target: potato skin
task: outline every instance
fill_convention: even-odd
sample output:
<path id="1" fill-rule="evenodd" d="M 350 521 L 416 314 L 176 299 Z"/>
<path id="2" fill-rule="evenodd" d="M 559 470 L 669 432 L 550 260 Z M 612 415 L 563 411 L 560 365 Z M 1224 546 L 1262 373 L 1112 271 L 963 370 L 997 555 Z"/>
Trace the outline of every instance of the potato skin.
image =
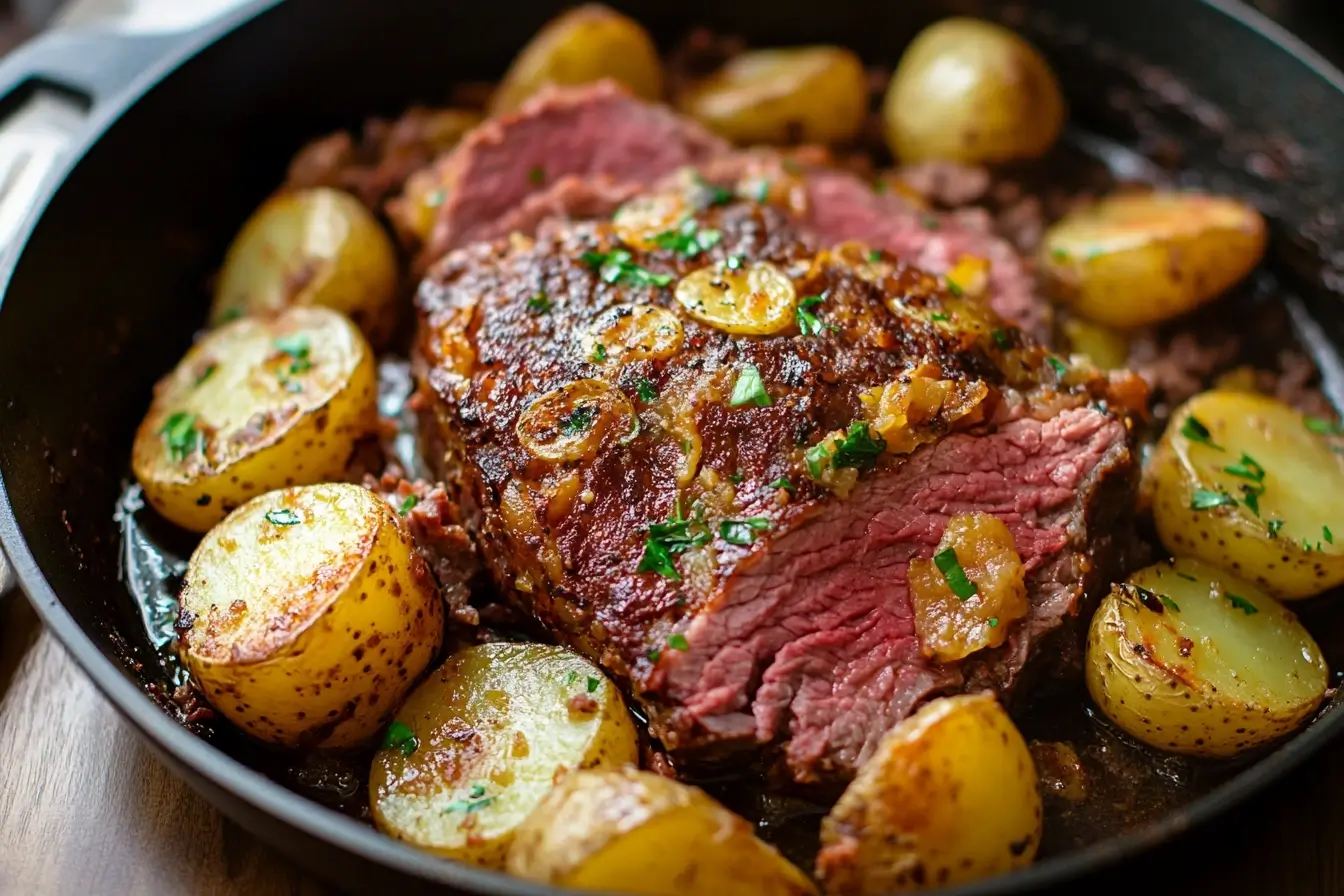
<path id="1" fill-rule="evenodd" d="M 816 890 L 809 880 L 770 846 L 757 838 L 748 822 L 728 811 L 699 789 L 645 770 L 625 769 L 571 772 L 555 787 L 520 830 L 508 855 L 507 872 L 519 877 L 573 889 L 644 894 L 749 893 L 765 896 L 815 896 Z"/>
<path id="2" fill-rule="evenodd" d="M 205 536 L 191 556 L 181 597 L 182 619 L 191 621 L 181 640 L 181 657 L 213 708 L 254 738 L 287 748 L 340 748 L 360 745 L 380 731 L 439 648 L 444 632 L 443 602 L 431 574 L 398 516 L 384 500 L 358 485 L 334 483 L 291 488 L 264 494 L 243 505 Z"/>
<path id="3" fill-rule="evenodd" d="M 1069 214 L 1047 231 L 1040 252 L 1041 270 L 1051 295 L 1092 321 L 1118 328 L 1130 328 L 1152 324 L 1184 314 L 1214 299 L 1243 279 L 1262 260 L 1267 242 L 1267 226 L 1257 210 L 1237 200 L 1200 193 L 1158 193 L 1113 195 Z"/>
<path id="4" fill-rule="evenodd" d="M 349 316 L 376 347 L 385 345 L 397 323 L 396 293 L 398 281 L 397 257 L 390 238 L 369 210 L 350 194 L 332 188 L 318 187 L 277 194 L 261 205 L 245 223 L 228 249 L 218 279 L 211 314 L 212 325 L 219 325 L 240 315 L 272 313 L 292 305 L 313 305 L 331 307 Z"/>
<path id="5" fill-rule="evenodd" d="M 546 84 L 576 85 L 594 82 L 607 78 L 614 79 L 642 99 L 661 100 L 663 89 L 662 65 L 651 37 L 639 23 L 601 4 L 589 3 L 564 12 L 546 24 L 514 59 L 492 98 L 489 111 L 492 117 L 512 112 Z"/>
<path id="6" fill-rule="evenodd" d="M 1270 397 L 1236 390 L 1215 390 L 1199 394 L 1175 411 L 1144 473 L 1144 490 L 1151 498 L 1153 519 L 1161 542 L 1172 554 L 1197 557 L 1256 583 L 1282 599 L 1307 598 L 1344 583 L 1344 537 L 1337 544 L 1333 534 L 1344 529 L 1344 462 L 1324 436 L 1312 431 L 1302 413 Z M 1194 505 L 1197 492 L 1203 498 L 1226 495 L 1229 503 L 1198 510 Z M 1208 428 L 1208 442 L 1189 436 L 1198 427 Z M 1245 477 L 1260 468 L 1258 481 Z"/>
<path id="7" fill-rule="evenodd" d="M 867 78 L 861 61 L 852 51 L 836 45 L 747 51 L 732 58 L 719 71 L 682 91 L 675 101 L 679 109 L 722 136 L 740 145 L 813 143 L 834 145 L 851 141 L 862 127 L 868 108 Z"/>
<path id="8" fill-rule="evenodd" d="M 885 137 L 894 155 L 905 164 L 941 159 L 969 163 L 995 163 L 1040 157 L 1053 145 L 1064 124 L 1065 106 L 1060 87 L 1051 69 L 1035 48 L 1009 29 L 981 20 L 957 17 L 939 21 L 922 31 L 903 53 L 885 97 L 882 111 Z"/>
<path id="9" fill-rule="evenodd" d="M 152 405 L 137 431 L 132 453 L 132 468 L 151 506 L 173 523 L 193 531 L 204 532 L 250 498 L 275 488 L 341 478 L 357 441 L 375 429 L 377 422 L 376 370 L 372 349 L 349 320 L 329 309 L 295 307 L 269 320 L 243 318 L 205 335 L 156 387 Z"/>
<path id="10" fill-rule="evenodd" d="M 891 730 L 822 823 L 817 875 L 828 896 L 862 896 L 948 886 L 1028 866 L 1038 849 L 1042 831 L 1042 808 L 1036 773 L 1027 744 L 991 693 L 937 698 Z"/>
<path id="11" fill-rule="evenodd" d="M 370 776 L 370 803 L 375 825 L 384 833 L 436 854 L 488 867 L 501 867 L 516 830 L 550 791 L 557 777 L 572 769 L 617 767 L 638 761 L 636 731 L 617 689 L 596 666 L 569 650 L 548 645 L 495 642 L 465 648 L 451 657 L 416 689 L 397 713 L 396 719 L 414 738 L 413 746 L 386 745 L 375 755 Z"/>
<path id="12" fill-rule="evenodd" d="M 1269 742 L 1294 730 L 1321 704 L 1328 681 L 1328 669 L 1318 646 L 1289 610 L 1250 584 L 1195 559 L 1180 559 L 1139 570 L 1104 599 L 1089 628 L 1085 676 L 1090 694 L 1104 713 L 1129 734 L 1159 749 L 1201 756 L 1227 757 Z"/>

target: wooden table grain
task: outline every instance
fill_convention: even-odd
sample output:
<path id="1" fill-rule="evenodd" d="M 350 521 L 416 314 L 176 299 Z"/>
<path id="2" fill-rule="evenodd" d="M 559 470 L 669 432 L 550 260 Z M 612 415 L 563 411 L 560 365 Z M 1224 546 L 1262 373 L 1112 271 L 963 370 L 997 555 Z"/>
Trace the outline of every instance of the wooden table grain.
<path id="1" fill-rule="evenodd" d="M 0 894 L 252 896 L 327 894 L 331 892 L 224 817 L 162 766 L 40 624 L 23 599 L 0 600 Z M 1344 747 L 1341 743 L 1226 820 L 1201 829 L 1128 865 L 1061 889 L 1049 896 L 1103 893 L 1242 896 L 1344 896 Z"/>

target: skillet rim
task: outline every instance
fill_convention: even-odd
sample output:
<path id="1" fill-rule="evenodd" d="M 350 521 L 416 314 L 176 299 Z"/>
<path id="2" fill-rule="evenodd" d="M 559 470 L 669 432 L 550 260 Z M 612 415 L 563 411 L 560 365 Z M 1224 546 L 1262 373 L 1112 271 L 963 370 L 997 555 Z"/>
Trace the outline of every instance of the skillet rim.
<path id="1" fill-rule="evenodd" d="M 286 826 L 363 860 L 431 884 L 458 887 L 470 892 L 535 896 L 572 892 L 437 858 L 384 835 L 372 828 L 283 786 L 188 731 L 160 709 L 73 618 L 40 569 L 15 518 L 3 477 L 0 473 L 0 543 L 31 606 L 84 673 L 168 766 L 200 793 L 198 778 Z M 1344 730 L 1344 712 L 1328 711 L 1305 730 L 1213 790 L 1151 824 L 1035 864 L 1014 873 L 939 892 L 952 896 L 1002 896 L 1060 884 L 1132 857 L 1227 812 L 1302 764 Z M 77 141 L 40 192 L 0 265 L 0 309 L 29 240 L 49 204 L 87 153 L 134 103 L 183 64 L 233 31 L 279 5 L 282 0 L 254 0 L 187 34 L 123 89 L 95 107 Z M 1200 0 L 1201 4 L 1225 16 L 1293 58 L 1312 75 L 1344 96 L 1344 74 L 1300 39 L 1257 10 L 1231 0 Z M 220 803 L 208 794 L 202 794 L 218 808 Z"/>

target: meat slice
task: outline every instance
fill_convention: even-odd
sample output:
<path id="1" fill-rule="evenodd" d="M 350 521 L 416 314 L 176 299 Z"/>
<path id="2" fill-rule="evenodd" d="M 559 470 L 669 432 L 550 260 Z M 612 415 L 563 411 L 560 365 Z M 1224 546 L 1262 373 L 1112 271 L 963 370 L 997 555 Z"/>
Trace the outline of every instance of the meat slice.
<path id="1" fill-rule="evenodd" d="M 509 214 L 537 194 L 550 193 L 541 202 L 555 212 L 567 201 L 577 201 L 575 215 L 601 214 L 593 204 L 591 192 L 631 193 L 679 167 L 701 162 L 728 150 L 728 145 L 691 120 L 664 106 L 640 101 L 612 81 L 583 86 L 546 88 L 516 113 L 489 121 L 472 131 L 453 152 L 436 161 L 438 183 L 444 185 L 445 197 L 423 257 L 431 261 L 464 243 L 506 235 L 513 229 L 530 227 L 540 220 L 534 213 L 512 218 Z M 575 189 L 569 178 L 600 178 L 600 184 L 587 193 Z"/>
<path id="2" fill-rule="evenodd" d="M 1116 404 L 1127 393 L 1093 372 L 1069 368 L 973 298 L 948 293 L 937 278 L 860 244 L 831 245 L 805 230 L 788 194 L 748 202 L 685 179 L 643 206 L 690 216 L 676 233 L 710 235 L 693 243 L 649 236 L 624 215 L 618 222 L 547 222 L 533 237 L 473 245 L 447 256 L 420 288 L 419 362 L 433 393 L 427 424 L 445 447 L 438 461 L 497 584 L 564 642 L 604 665 L 642 705 L 654 734 L 677 759 L 693 760 L 735 750 L 765 750 L 801 782 L 850 776 L 886 730 L 932 694 L 985 686 L 1012 692 L 1030 658 L 1068 653 L 1040 648 L 1047 637 L 1073 638 L 1101 578 L 1109 573 L 1127 525 L 1136 475 L 1126 418 Z M 1007 641 L 950 663 L 932 662 L 916 627 L 906 575 L 911 558 L 930 559 L 952 514 L 990 512 L 1008 525 L 1026 569 L 1030 610 L 998 627 Z M 703 322 L 706 308 L 677 300 L 679 281 L 691 275 L 718 289 L 743 270 L 773 271 L 809 304 L 756 335 L 735 335 Z M 548 434 L 597 439 L 585 452 L 562 455 L 538 449 L 530 410 L 520 433 L 520 417 L 541 397 L 581 380 L 604 399 L 551 422 Z M 596 351 L 610 321 L 647 315 L 649 306 L 674 314 L 685 338 L 672 327 Z M 898 395 L 922 385 L 952 397 L 905 409 L 904 424 L 882 417 L 871 390 L 888 386 Z M 855 460 L 841 464 L 837 439 L 860 431 L 874 453 Z M 811 467 L 808 453 L 825 439 L 837 460 Z M 741 386 L 746 370 L 759 374 L 760 390 Z"/>

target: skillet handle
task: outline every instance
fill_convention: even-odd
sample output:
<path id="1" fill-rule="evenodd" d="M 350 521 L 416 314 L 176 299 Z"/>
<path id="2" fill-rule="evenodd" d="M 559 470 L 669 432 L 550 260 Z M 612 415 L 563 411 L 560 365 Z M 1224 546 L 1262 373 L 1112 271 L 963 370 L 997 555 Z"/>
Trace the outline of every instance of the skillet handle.
<path id="1" fill-rule="evenodd" d="M 10 52 L 0 60 L 0 109 L 10 113 L 35 89 L 47 88 L 73 102 L 82 111 L 90 111 L 123 91 L 182 39 L 182 33 L 157 33 L 129 34 L 100 29 L 56 29 L 40 35 Z"/>

